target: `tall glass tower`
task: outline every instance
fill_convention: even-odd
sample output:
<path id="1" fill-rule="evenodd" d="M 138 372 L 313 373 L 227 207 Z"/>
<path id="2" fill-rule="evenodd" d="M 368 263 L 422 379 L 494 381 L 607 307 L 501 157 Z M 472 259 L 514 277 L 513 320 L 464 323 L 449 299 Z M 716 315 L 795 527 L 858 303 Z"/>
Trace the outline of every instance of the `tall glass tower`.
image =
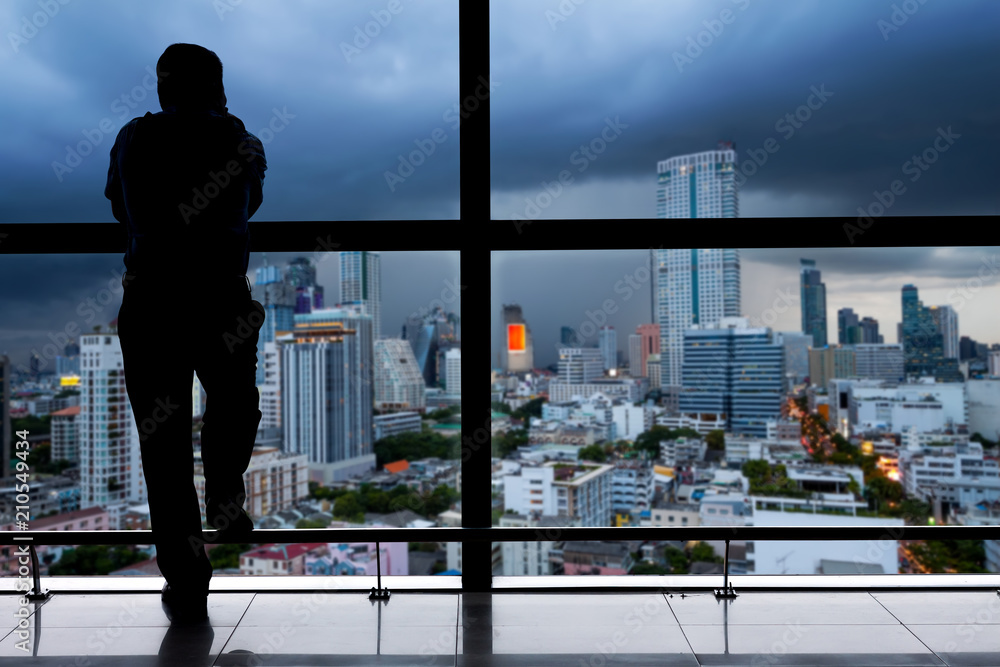
<path id="1" fill-rule="evenodd" d="M 737 157 L 734 144 L 730 142 L 719 142 L 717 150 L 672 157 L 658 162 L 657 197 L 657 218 L 738 218 L 739 214 L 736 172 Z"/>
<path id="2" fill-rule="evenodd" d="M 374 339 L 379 340 L 381 333 L 380 307 L 381 303 L 380 256 L 379 252 L 353 251 L 340 252 L 340 305 L 361 305 L 366 313 L 372 316 Z"/>
<path id="3" fill-rule="evenodd" d="M 655 306 L 655 323 L 660 326 L 661 386 L 680 386 L 682 382 L 682 368 L 684 356 L 684 332 L 695 325 L 712 325 L 724 317 L 740 316 L 741 302 L 740 258 L 738 249 L 658 249 L 653 251 L 656 282 L 654 298 Z"/>
<path id="4" fill-rule="evenodd" d="M 800 297 L 802 324 L 802 332 L 813 336 L 813 347 L 818 348 L 828 346 L 825 285 L 821 280 L 821 272 L 815 268 L 815 260 L 800 259 Z"/>

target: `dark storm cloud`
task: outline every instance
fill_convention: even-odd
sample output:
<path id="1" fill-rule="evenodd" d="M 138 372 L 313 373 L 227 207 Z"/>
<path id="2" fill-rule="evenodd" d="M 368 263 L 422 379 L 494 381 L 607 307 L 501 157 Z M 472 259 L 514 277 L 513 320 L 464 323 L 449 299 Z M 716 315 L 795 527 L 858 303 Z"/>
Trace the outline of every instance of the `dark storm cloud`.
<path id="1" fill-rule="evenodd" d="M 736 140 L 740 161 L 747 166 L 757 154 L 756 172 L 746 180 L 742 192 L 779 216 L 791 195 L 812 196 L 837 202 L 826 214 L 853 215 L 897 179 L 908 187 L 889 212 L 893 214 L 971 213 L 998 212 L 993 156 L 1000 145 L 1000 94 L 992 83 L 1000 50 L 993 31 L 1000 18 L 1000 4 L 990 1 L 910 2 L 916 10 L 892 32 L 893 7 L 905 4 L 854 0 L 721 0 L 693 3 L 676 0 L 672 2 L 587 2 L 551 25 L 544 12 L 558 9 L 557 2 L 494 2 L 493 76 L 504 83 L 494 95 L 492 109 L 492 183 L 495 191 L 532 190 L 569 168 L 580 186 L 594 179 L 640 179 L 654 187 L 656 162 L 672 155 L 713 149 L 719 139 Z M 620 138 L 579 174 L 570 163 L 572 153 L 599 135 L 604 119 L 610 116 L 630 125 Z M 930 169 L 903 173 L 908 161 L 934 145 L 939 128 L 958 136 Z M 608 208 L 636 212 L 627 202 L 610 202 Z M 776 141 L 777 153 L 761 152 L 768 138 Z M 799 111 L 808 121 L 782 120 Z M 650 195 L 647 216 L 654 216 L 654 199 Z M 727 10 L 728 25 L 719 21 Z"/>
<path id="2" fill-rule="evenodd" d="M 444 116 L 458 100 L 458 2 L 338 2 L 222 0 L 72 2 L 63 5 L 34 32 L 23 27 L 41 8 L 36 0 L 0 4 L 0 84 L 5 96 L 0 112 L 0 222 L 87 222 L 114 221 L 104 192 L 110 147 L 120 127 L 133 117 L 160 110 L 151 71 L 167 45 L 176 42 L 199 43 L 215 51 L 223 62 L 229 109 L 263 140 L 268 161 L 263 203 L 254 221 L 457 218 L 459 197 L 459 130 Z M 121 299 L 122 256 L 118 255 L 2 256 L 0 263 L 0 349 L 24 365 L 31 350 L 59 344 L 66 332 L 87 332 L 116 318 Z M 386 253 L 383 257 L 383 332 L 398 336 L 404 316 L 433 306 L 449 283 L 458 283 L 457 253 Z M 394 191 L 387 186 L 385 175 L 439 127 L 446 138 Z M 339 299 L 336 256 L 316 264 L 329 304 Z M 272 265 L 308 252 L 274 253 L 267 255 Z M 67 146 L 77 150 L 83 141 L 79 162 L 68 163 Z M 255 253 L 250 260 L 250 276 L 263 259 Z M 70 168 L 56 174 L 54 161 Z"/>
<path id="3" fill-rule="evenodd" d="M 167 44 L 180 41 L 199 43 L 217 52 L 224 65 L 229 109 L 264 141 L 269 164 L 264 203 L 256 217 L 265 220 L 371 219 L 456 217 L 458 208 L 458 129 L 444 115 L 458 99 L 458 31 L 456 2 L 276 3 L 245 0 L 219 15 L 216 3 L 191 0 L 184 2 L 115 2 L 67 4 L 16 51 L 6 38 L 0 50 L 0 81 L 5 91 L 14 91 L 0 110 L 0 123 L 11 130 L 0 136 L 0 222 L 112 220 L 103 192 L 109 149 L 119 128 L 132 117 L 160 110 L 149 72 Z M 446 137 L 412 174 L 390 190 L 385 176 L 439 127 Z M 2 34 L 19 33 L 22 19 L 40 10 L 37 2 L 6 3 L 0 11 Z M 83 142 L 80 160 L 70 155 Z M 390 3 L 400 11 L 389 14 Z"/>

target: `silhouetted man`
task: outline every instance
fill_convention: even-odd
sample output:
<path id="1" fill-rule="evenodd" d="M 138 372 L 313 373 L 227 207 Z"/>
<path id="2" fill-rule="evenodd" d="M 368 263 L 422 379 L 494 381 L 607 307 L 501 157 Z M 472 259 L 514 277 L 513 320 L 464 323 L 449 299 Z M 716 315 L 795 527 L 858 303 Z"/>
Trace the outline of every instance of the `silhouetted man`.
<path id="1" fill-rule="evenodd" d="M 158 566 L 166 581 L 162 598 L 170 620 L 195 621 L 204 619 L 212 569 L 204 550 L 200 510 L 193 480 L 192 417 L 192 384 L 195 371 L 208 396 L 201 436 L 208 522 L 231 536 L 248 536 L 254 525 L 243 509 L 245 492 L 242 475 L 248 467 L 261 414 L 255 382 L 256 346 L 264 315 L 263 307 L 251 298 L 247 269 L 249 256 L 248 219 L 261 205 L 265 160 L 262 145 L 226 107 L 221 63 L 215 53 L 194 44 L 172 44 L 157 61 L 158 94 L 162 112 L 133 119 L 120 130 L 113 148 L 106 190 L 115 217 L 128 229 L 123 300 L 118 321 L 127 390 L 138 430 Z"/>

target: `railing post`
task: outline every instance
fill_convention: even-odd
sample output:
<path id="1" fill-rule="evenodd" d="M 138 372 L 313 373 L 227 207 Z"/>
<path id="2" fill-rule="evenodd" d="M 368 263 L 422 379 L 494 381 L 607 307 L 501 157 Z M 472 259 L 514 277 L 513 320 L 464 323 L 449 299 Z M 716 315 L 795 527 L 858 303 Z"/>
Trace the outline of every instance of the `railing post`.
<path id="1" fill-rule="evenodd" d="M 51 593 L 42 589 L 40 579 L 39 562 L 35 547 L 32 543 L 29 547 L 33 581 L 33 591 L 25 596 L 27 599 L 35 601 L 48 599 Z"/>
<path id="2" fill-rule="evenodd" d="M 389 590 L 381 588 L 381 575 L 380 552 L 380 543 L 376 540 L 377 581 L 377 587 L 371 589 L 369 599 L 373 601 L 388 601 L 390 594 Z"/>
<path id="3" fill-rule="evenodd" d="M 715 591 L 715 597 L 718 599 L 733 599 L 737 597 L 737 595 L 728 580 L 729 570 L 730 540 L 726 538 L 725 543 L 724 566 L 724 584 L 722 589 Z"/>

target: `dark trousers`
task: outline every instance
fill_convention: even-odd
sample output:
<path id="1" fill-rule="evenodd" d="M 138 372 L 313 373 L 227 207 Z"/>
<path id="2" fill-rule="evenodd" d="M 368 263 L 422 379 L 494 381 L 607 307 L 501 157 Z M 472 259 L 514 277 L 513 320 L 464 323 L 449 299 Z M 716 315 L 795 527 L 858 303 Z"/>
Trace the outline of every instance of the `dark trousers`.
<path id="1" fill-rule="evenodd" d="M 242 276 L 181 284 L 126 274 L 123 283 L 125 290 L 118 320 L 126 387 L 138 430 L 153 535 L 159 569 L 173 589 L 206 590 L 213 571 L 205 554 L 200 509 L 193 480 L 192 413 L 192 373 L 197 373 L 207 397 L 200 440 L 207 498 L 231 498 L 242 504 L 245 498 L 243 475 L 249 464 L 261 415 L 255 377 L 258 335 L 264 319 L 263 305 L 251 299 L 248 281 Z"/>

